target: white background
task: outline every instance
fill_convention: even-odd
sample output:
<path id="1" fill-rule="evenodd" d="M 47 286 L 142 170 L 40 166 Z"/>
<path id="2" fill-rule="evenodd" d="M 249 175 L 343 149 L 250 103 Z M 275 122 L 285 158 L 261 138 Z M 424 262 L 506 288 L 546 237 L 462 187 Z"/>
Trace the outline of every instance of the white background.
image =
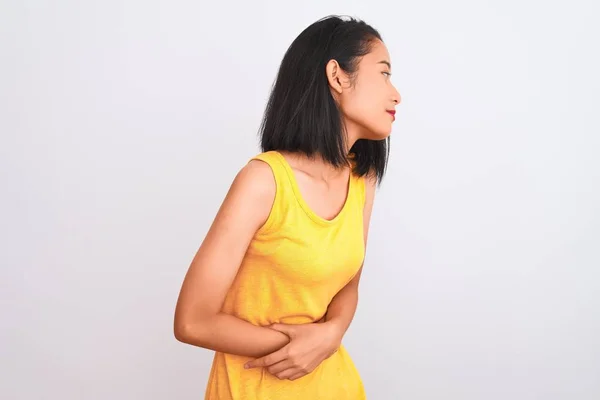
<path id="1" fill-rule="evenodd" d="M 178 343 L 172 333 L 173 311 L 182 279 L 235 173 L 258 151 L 256 131 L 281 58 L 292 40 L 309 24 L 328 14 L 349 14 L 366 20 L 381 32 L 393 58 L 393 80 L 402 96 L 393 133 L 390 170 L 377 196 L 357 315 L 344 341 L 362 374 L 370 399 L 510 400 L 591 400 L 600 398 L 600 164 L 598 5 L 591 1 L 317 1 L 297 2 L 105 1 L 101 2 L 4 0 L 0 4 L 0 184 L 1 284 L 0 399 L 141 399 L 202 399 L 213 352 Z"/>

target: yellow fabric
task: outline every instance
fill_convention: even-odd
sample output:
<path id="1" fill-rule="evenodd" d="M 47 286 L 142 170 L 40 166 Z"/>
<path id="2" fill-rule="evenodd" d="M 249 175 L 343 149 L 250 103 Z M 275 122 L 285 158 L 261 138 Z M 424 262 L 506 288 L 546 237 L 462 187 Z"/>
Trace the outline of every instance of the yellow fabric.
<path id="1" fill-rule="evenodd" d="M 223 311 L 259 326 L 265 326 L 275 323 L 298 324 L 318 321 L 325 313 L 333 296 L 352 279 L 361 267 L 365 252 L 363 233 L 363 209 L 365 197 L 365 179 L 351 175 L 347 199 L 340 213 L 333 220 L 326 220 L 315 214 L 303 199 L 290 166 L 280 153 L 271 151 L 253 157 L 269 164 L 273 172 L 277 188 L 274 203 L 269 217 L 253 238 L 224 303 Z M 324 361 L 311 373 L 294 381 L 278 379 L 263 368 L 244 369 L 243 366 L 250 358 L 216 352 L 214 358 L 205 395 L 206 400 L 358 400 L 366 398 L 361 378 L 343 344 L 334 355 Z"/>

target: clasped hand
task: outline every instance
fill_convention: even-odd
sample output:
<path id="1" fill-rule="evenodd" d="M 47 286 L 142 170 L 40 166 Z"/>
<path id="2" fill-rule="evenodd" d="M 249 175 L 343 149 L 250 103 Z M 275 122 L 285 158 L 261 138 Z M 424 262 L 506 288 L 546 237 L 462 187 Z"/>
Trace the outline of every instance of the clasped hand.
<path id="1" fill-rule="evenodd" d="M 279 350 L 260 358 L 247 362 L 244 368 L 252 368 L 261 367 L 266 368 L 269 373 L 280 379 L 295 380 L 310 373 L 326 359 L 335 353 L 341 344 L 341 335 L 338 328 L 329 322 L 293 325 L 285 324 L 273 324 L 268 327 L 285 334 L 290 338 L 290 342 Z"/>

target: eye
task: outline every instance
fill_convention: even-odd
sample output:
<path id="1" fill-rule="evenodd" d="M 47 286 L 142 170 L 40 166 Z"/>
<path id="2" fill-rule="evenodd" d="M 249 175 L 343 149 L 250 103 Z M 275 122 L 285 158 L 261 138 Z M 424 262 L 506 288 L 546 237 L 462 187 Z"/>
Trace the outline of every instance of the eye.
<path id="1" fill-rule="evenodd" d="M 387 77 L 390 77 L 391 75 L 392 74 L 386 71 L 385 71 L 381 73 Z"/>

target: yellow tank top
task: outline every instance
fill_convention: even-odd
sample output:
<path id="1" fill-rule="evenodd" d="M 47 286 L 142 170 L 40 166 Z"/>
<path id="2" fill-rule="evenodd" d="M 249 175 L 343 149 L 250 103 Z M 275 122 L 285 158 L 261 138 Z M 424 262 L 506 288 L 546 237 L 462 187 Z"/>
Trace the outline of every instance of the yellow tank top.
<path id="1" fill-rule="evenodd" d="M 291 167 L 279 152 L 271 151 L 252 157 L 267 163 L 272 169 L 277 187 L 273 206 L 266 222 L 256 233 L 250 244 L 234 281 L 226 297 L 222 311 L 259 326 L 265 326 L 275 323 L 300 324 L 318 321 L 325 313 L 334 295 L 352 279 L 361 267 L 365 252 L 363 233 L 363 210 L 365 198 L 365 180 L 351 174 L 347 199 L 338 215 L 331 220 L 324 219 L 313 212 L 302 197 Z M 262 368 L 244 369 L 244 364 L 251 358 L 217 352 L 215 354 L 204 398 L 210 400 L 358 400 L 366 398 L 361 378 L 343 344 L 337 352 L 323 362 L 311 373 L 297 380 L 280 380 Z"/>

